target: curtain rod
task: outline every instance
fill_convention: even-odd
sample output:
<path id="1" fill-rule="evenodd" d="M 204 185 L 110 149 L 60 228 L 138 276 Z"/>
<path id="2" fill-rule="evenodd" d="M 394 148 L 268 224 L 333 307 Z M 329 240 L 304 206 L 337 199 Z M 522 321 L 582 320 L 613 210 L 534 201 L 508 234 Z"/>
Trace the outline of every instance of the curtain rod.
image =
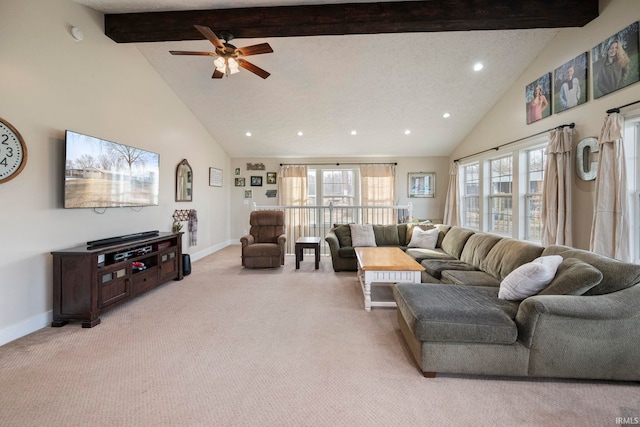
<path id="1" fill-rule="evenodd" d="M 365 165 L 372 164 L 389 165 L 387 164 L 397 165 L 397 162 L 393 162 L 373 163 L 356 163 L 347 162 L 343 163 L 310 163 L 292 164 L 280 163 L 280 166 L 305 165 L 303 166 L 314 165 L 333 165 L 337 166 L 342 165 Z"/>
<path id="2" fill-rule="evenodd" d="M 454 160 L 455 163 L 457 163 L 461 160 L 481 154 L 486 152 L 493 151 L 497 151 L 501 148 L 521 141 L 527 139 L 540 135 L 553 130 L 557 130 L 561 129 L 565 127 L 569 127 L 573 129 L 575 127 L 575 123 L 571 123 L 569 124 L 565 124 L 542 131 L 535 134 L 512 141 L 498 146 L 459 158 Z"/>
<path id="3" fill-rule="evenodd" d="M 620 113 L 620 109 L 630 106 L 635 104 L 640 103 L 640 100 L 638 100 L 621 106 L 619 107 L 613 108 L 606 111 L 607 114 L 616 113 Z"/>

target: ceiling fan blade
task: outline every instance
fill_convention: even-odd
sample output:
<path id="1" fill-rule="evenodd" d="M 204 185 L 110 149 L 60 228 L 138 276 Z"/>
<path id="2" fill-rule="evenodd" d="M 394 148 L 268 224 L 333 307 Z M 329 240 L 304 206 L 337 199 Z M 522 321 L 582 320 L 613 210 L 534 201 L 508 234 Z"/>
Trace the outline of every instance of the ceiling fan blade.
<path id="1" fill-rule="evenodd" d="M 264 79 L 265 79 L 270 76 L 270 73 L 243 59 L 239 58 L 237 61 L 240 67 L 241 67 L 259 76 Z"/>
<path id="2" fill-rule="evenodd" d="M 206 56 L 217 56 L 215 53 L 211 52 L 207 52 L 187 51 L 168 51 L 173 55 L 185 55 Z"/>
<path id="3" fill-rule="evenodd" d="M 197 30 L 202 34 L 217 48 L 224 49 L 224 45 L 222 42 L 210 28 L 205 26 L 198 25 L 194 25 Z"/>
<path id="4" fill-rule="evenodd" d="M 271 53 L 274 51 L 268 43 L 259 44 L 235 49 L 240 52 L 244 56 L 256 55 L 260 54 Z"/>
<path id="5" fill-rule="evenodd" d="M 220 71 L 217 69 L 215 69 L 213 74 L 212 77 L 213 78 L 220 78 L 224 77 L 224 73 Z"/>

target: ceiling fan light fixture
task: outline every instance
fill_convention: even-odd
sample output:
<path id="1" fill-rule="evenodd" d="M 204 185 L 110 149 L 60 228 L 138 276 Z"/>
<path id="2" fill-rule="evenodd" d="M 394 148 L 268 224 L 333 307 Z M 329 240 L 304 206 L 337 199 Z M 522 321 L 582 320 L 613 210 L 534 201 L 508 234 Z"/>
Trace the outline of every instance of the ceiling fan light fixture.
<path id="1" fill-rule="evenodd" d="M 228 58 L 227 63 L 227 64 L 229 68 L 229 72 L 230 74 L 234 74 L 239 72 L 239 65 L 237 61 L 233 58 Z"/>

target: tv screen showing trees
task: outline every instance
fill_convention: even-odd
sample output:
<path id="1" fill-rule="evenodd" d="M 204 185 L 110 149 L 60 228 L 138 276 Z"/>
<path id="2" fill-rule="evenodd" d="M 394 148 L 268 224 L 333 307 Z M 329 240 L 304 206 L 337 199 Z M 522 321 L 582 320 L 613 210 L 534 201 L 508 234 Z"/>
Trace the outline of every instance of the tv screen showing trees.
<path id="1" fill-rule="evenodd" d="M 158 205 L 159 193 L 159 154 L 126 145 L 120 144 L 67 130 L 66 135 L 65 183 L 64 188 L 64 208 L 96 208 L 149 206 Z"/>

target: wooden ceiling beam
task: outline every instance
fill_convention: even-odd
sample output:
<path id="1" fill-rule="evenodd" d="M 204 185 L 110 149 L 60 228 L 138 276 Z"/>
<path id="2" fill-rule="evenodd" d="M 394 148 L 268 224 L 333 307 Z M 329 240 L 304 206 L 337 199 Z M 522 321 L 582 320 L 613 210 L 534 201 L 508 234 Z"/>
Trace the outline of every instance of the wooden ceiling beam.
<path id="1" fill-rule="evenodd" d="M 302 36 L 454 31 L 581 27 L 599 15 L 598 0 L 428 0 L 373 3 L 356 3 L 205 10 L 112 14 L 105 14 L 105 34 L 118 43 L 193 40 L 203 39 L 203 35 L 194 28 L 194 24 L 208 26 L 217 32 L 228 31 L 236 38 L 260 38 Z"/>

